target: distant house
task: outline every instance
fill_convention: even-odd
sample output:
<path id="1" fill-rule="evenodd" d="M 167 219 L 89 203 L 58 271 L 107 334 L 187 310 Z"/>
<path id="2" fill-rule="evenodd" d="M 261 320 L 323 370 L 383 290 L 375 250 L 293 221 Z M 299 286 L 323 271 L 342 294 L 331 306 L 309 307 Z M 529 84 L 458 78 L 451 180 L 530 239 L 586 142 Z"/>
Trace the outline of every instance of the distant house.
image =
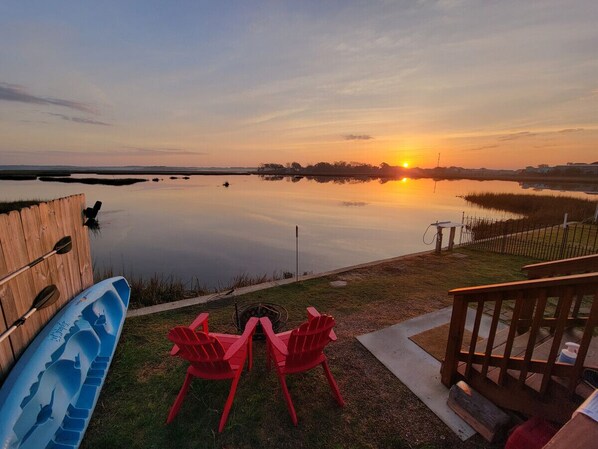
<path id="1" fill-rule="evenodd" d="M 553 171 L 557 171 L 566 174 L 591 175 L 598 175 L 598 161 L 590 164 L 584 163 L 568 163 L 565 165 L 558 165 L 553 168 Z"/>
<path id="2" fill-rule="evenodd" d="M 542 164 L 537 167 L 529 166 L 524 169 L 522 173 L 531 174 L 545 174 L 561 176 L 598 176 L 598 161 L 590 164 L 570 162 L 564 165 L 558 165 L 551 167 L 546 164 Z"/>

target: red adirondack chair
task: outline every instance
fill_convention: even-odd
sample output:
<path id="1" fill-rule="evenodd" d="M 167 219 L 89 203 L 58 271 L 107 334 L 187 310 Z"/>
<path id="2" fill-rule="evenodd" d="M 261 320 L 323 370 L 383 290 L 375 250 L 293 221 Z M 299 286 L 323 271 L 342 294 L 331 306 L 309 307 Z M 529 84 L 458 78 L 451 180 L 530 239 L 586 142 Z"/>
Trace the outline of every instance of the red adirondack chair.
<path id="1" fill-rule="evenodd" d="M 273 359 L 285 400 L 293 423 L 297 425 L 297 415 L 288 390 L 285 378 L 286 375 L 306 371 L 321 364 L 336 400 L 340 406 L 344 406 L 344 401 L 330 370 L 323 349 L 331 341 L 336 341 L 336 336 L 333 330 L 335 322 L 331 316 L 321 315 L 312 307 L 307 307 L 308 321 L 302 324 L 296 329 L 282 333 L 275 334 L 272 328 L 272 324 L 268 318 L 261 318 L 260 322 L 267 339 L 267 365 L 269 370 Z"/>
<path id="2" fill-rule="evenodd" d="M 190 362 L 184 382 L 170 411 L 167 419 L 167 423 L 171 422 L 177 414 L 186 395 L 192 379 L 196 377 L 211 380 L 233 379 L 228 397 L 226 401 L 219 425 L 219 433 L 223 431 L 233 402 L 237 386 L 247 358 L 249 358 L 248 369 L 252 369 L 252 336 L 258 322 L 258 318 L 250 318 L 241 336 L 208 332 L 208 313 L 201 313 L 189 327 L 181 326 L 175 327 L 169 331 L 168 338 L 175 344 L 171 351 L 171 355 L 177 355 Z M 202 331 L 195 330 L 201 325 Z"/>

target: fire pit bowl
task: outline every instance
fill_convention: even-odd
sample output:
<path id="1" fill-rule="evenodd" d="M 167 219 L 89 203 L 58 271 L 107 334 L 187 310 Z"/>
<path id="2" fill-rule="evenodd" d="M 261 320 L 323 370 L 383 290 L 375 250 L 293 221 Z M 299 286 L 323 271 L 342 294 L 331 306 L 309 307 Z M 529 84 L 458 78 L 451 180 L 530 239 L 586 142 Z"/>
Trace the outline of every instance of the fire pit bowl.
<path id="1" fill-rule="evenodd" d="M 288 311 L 283 307 L 279 305 L 271 303 L 250 303 L 252 304 L 239 305 L 235 304 L 235 310 L 233 314 L 233 322 L 239 331 L 243 332 L 247 323 L 250 318 L 255 317 L 259 318 L 264 317 L 269 318 L 272 323 L 273 330 L 277 333 L 283 330 L 285 325 L 288 320 Z M 260 325 L 257 325 L 253 340 L 265 339 L 265 336 Z"/>

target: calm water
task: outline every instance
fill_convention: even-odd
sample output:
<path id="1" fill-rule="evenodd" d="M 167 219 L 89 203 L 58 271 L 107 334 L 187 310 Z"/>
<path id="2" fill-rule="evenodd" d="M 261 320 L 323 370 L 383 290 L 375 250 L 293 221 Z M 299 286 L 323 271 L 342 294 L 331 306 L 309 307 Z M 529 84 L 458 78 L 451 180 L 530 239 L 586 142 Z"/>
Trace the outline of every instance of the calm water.
<path id="1" fill-rule="evenodd" d="M 320 272 L 332 269 L 434 248 L 421 240 L 429 224 L 438 220 L 460 221 L 462 213 L 489 217 L 491 213 L 470 206 L 458 196 L 473 192 L 529 192 L 513 182 L 489 181 L 435 181 L 430 179 L 338 184 L 301 180 L 265 181 L 256 176 L 193 176 L 188 180 L 180 179 L 172 180 L 162 175 L 163 181 L 142 183 L 126 187 L 74 185 L 33 181 L 0 181 L 0 201 L 31 198 L 50 199 L 85 192 L 89 207 L 98 199 L 104 203 L 99 215 L 101 232 L 91 237 L 95 269 L 112 268 L 116 274 L 148 276 L 157 273 L 189 281 L 195 279 L 207 287 L 223 286 L 238 274 L 260 275 L 283 271 L 295 272 L 295 226 L 299 225 L 299 272 Z M 429 244 L 434 234 L 431 229 L 425 238 Z M 567 193 L 575 196 L 591 197 L 582 193 Z M 222 186 L 225 181 L 231 182 L 229 188 Z"/>

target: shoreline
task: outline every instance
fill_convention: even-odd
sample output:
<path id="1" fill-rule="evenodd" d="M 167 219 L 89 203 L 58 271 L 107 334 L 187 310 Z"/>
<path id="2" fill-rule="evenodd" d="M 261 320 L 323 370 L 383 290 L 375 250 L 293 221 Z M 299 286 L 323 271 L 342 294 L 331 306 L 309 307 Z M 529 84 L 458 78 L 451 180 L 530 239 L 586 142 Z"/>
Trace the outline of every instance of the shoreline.
<path id="1" fill-rule="evenodd" d="M 359 269 L 368 268 L 387 263 L 390 263 L 411 258 L 434 253 L 434 251 L 427 250 L 419 252 L 412 253 L 340 268 L 324 272 L 300 276 L 298 279 L 294 278 L 275 280 L 234 289 L 231 291 L 218 292 L 206 295 L 190 298 L 134 309 L 128 309 L 126 316 L 127 319 L 137 317 L 151 315 L 157 313 L 174 310 L 224 299 L 228 299 L 259 291 L 281 286 L 335 275 Z M 460 245 L 455 245 L 456 249 Z"/>
<path id="2" fill-rule="evenodd" d="M 553 184 L 598 184 L 598 176 L 554 176 L 508 175 L 476 174 L 470 173 L 456 174 L 448 173 L 444 174 L 434 173 L 427 174 L 419 172 L 414 172 L 410 175 L 408 171 L 395 175 L 383 175 L 372 173 L 344 173 L 299 171 L 295 173 L 283 173 L 272 171 L 260 171 L 256 169 L 226 169 L 221 171 L 209 170 L 191 170 L 187 168 L 177 169 L 173 168 L 163 169 L 158 168 L 138 169 L 100 169 L 94 168 L 93 170 L 77 169 L 72 170 L 60 168 L 55 170 L 50 169 L 38 170 L 19 169 L 0 170 L 0 180 L 18 181 L 25 180 L 35 180 L 41 177 L 67 177 L 73 175 L 111 175 L 128 176 L 135 175 L 142 176 L 161 175 L 184 176 L 247 176 L 254 175 L 268 177 L 292 178 L 296 177 L 319 178 L 328 178 L 400 180 L 404 178 L 413 179 L 433 179 L 437 181 L 448 180 L 506 181 L 523 183 L 530 182 Z M 43 181 L 55 181 L 50 178 Z"/>

